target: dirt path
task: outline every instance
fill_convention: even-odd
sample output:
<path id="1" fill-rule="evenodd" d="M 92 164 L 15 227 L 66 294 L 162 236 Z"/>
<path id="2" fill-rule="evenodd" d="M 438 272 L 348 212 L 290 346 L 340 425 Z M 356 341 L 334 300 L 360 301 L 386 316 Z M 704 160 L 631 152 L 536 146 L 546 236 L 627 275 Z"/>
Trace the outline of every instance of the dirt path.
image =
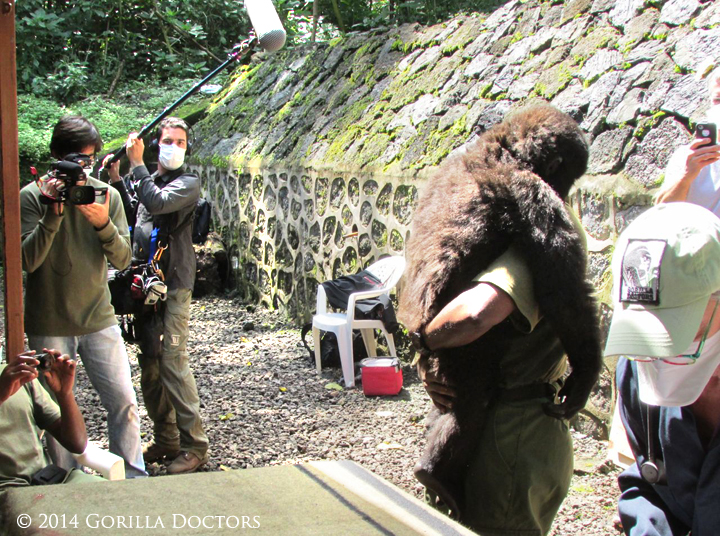
<path id="1" fill-rule="evenodd" d="M 233 299 L 210 297 L 193 302 L 191 317 L 191 364 L 199 388 L 204 421 L 211 445 L 211 457 L 206 471 L 298 463 L 320 459 L 351 459 L 416 496 L 422 496 L 422 488 L 412 477 L 412 468 L 423 447 L 423 419 L 429 408 L 429 400 L 412 369 L 404 370 L 405 387 L 399 396 L 366 398 L 360 388 L 340 391 L 327 388 L 329 383 L 340 381 L 340 370 L 328 369 L 318 376 L 299 340 L 299 331 L 277 313 L 249 307 Z M 617 505 L 617 469 L 605 462 L 606 444 L 575 433 L 576 469 L 570 492 L 554 524 L 552 536 L 598 536 L 618 533 L 611 524 Z M 99 400 L 80 367 L 77 396 L 88 422 L 88 430 L 92 440 L 106 443 L 105 421 Z M 129 345 L 135 385 L 139 397 L 144 441 L 151 439 L 151 423 L 142 405 L 135 346 Z M 148 468 L 152 475 L 164 475 L 165 466 L 154 464 Z"/>

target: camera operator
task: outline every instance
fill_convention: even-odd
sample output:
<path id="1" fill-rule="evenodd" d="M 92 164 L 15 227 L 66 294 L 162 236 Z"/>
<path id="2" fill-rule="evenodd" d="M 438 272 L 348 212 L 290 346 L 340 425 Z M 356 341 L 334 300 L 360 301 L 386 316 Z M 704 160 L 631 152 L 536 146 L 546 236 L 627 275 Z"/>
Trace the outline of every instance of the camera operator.
<path id="1" fill-rule="evenodd" d="M 27 273 L 25 323 L 30 348 L 37 350 L 51 346 L 70 356 L 79 355 L 108 415 L 109 450 L 125 459 L 127 478 L 147 476 L 142 457 L 138 409 L 127 355 L 111 302 L 107 281 L 107 261 L 119 270 L 129 266 L 131 255 L 128 227 L 118 191 L 89 176 L 95 154 L 102 146 L 102 140 L 95 126 L 82 116 L 66 116 L 55 125 L 50 145 L 53 158 L 70 159 L 84 163 L 83 177 L 69 178 L 57 170 L 74 170 L 72 162 L 57 162 L 49 175 L 21 189 L 21 209 L 23 266 Z M 72 182 L 81 187 L 90 186 L 97 192 L 104 190 L 104 200 L 72 200 L 73 195 L 68 186 Z M 76 465 L 71 455 L 50 439 L 47 446 L 55 463 L 66 469 Z M 70 190 L 70 198 L 55 195 Z"/>
<path id="2" fill-rule="evenodd" d="M 664 183 L 656 198 L 659 203 L 678 201 L 685 201 L 703 206 L 720 216 L 720 153 L 720 147 L 717 143 L 710 145 L 710 140 L 704 137 L 696 138 L 690 144 L 679 147 L 672 156 L 666 169 Z M 707 121 L 714 124 L 717 130 L 720 126 L 720 68 L 716 68 L 708 77 L 708 91 L 712 107 L 707 111 Z"/>
<path id="3" fill-rule="evenodd" d="M 161 254 L 158 263 L 164 274 L 168 297 L 154 316 L 136 316 L 136 329 L 141 341 L 141 353 L 139 360 L 142 372 L 141 383 L 144 402 L 154 423 L 154 440 L 143 448 L 146 463 L 169 459 L 173 460 L 167 470 L 169 475 L 194 472 L 208 461 L 208 440 L 203 429 L 196 383 L 189 366 L 187 347 L 191 297 L 194 284 L 196 263 L 192 240 L 192 218 L 200 193 L 200 182 L 197 176 L 184 170 L 183 165 L 188 145 L 189 126 L 181 119 L 167 116 L 157 128 L 156 139 L 159 156 L 157 171 L 151 175 L 143 162 L 144 142 L 133 132 L 126 143 L 138 204 L 133 237 L 133 262 L 145 263 L 154 257 L 154 251 Z M 154 247 L 152 237 L 155 232 L 158 238 Z"/>
<path id="4" fill-rule="evenodd" d="M 55 350 L 46 350 L 49 364 L 43 367 L 33 351 L 20 354 L 8 364 L 0 364 L 0 490 L 16 486 L 25 486 L 33 482 L 33 477 L 50 465 L 36 429 L 45 430 L 55 438 L 68 450 L 80 454 L 86 449 L 87 435 L 84 421 L 73 394 L 76 365 L 75 361 Z M 98 478 L 73 469 L 68 475 L 59 474 L 63 482 L 97 480 Z M 57 405 L 37 380 L 40 368 L 46 369 L 42 373 L 48 386 L 57 399 Z"/>

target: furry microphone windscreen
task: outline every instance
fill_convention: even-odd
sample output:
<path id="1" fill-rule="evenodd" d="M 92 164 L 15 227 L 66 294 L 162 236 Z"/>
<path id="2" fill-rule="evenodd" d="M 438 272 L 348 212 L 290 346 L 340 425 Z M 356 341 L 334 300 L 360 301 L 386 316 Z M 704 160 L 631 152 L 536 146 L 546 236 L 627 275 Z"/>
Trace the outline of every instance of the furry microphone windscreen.
<path id="1" fill-rule="evenodd" d="M 286 33 L 283 27 L 276 10 L 271 0 L 244 0 L 245 7 L 260 44 L 265 51 L 272 52 L 279 50 L 285 44 L 286 38 Z"/>

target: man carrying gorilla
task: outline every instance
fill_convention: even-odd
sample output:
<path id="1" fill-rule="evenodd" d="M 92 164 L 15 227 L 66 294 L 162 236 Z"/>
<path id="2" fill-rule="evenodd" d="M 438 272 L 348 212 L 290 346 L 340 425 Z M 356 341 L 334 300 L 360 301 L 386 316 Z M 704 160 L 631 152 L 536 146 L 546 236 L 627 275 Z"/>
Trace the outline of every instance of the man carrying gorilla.
<path id="1" fill-rule="evenodd" d="M 584 238 L 579 223 L 562 201 L 572 185 L 585 171 L 589 151 L 581 131 L 570 117 L 545 104 L 521 110 L 481 136 L 464 154 L 446 161 L 431 180 L 415 214 L 407 254 L 409 265 L 400 301 L 400 315 L 420 352 L 418 372 L 436 408 L 429 415 L 428 445 L 414 472 L 436 505 L 443 503 L 459 520 L 483 535 L 546 534 L 567 491 L 572 474 L 573 452 L 567 421 L 582 409 L 601 369 L 601 356 L 596 309 L 585 277 L 586 259 Z M 563 385 L 561 379 L 567 370 L 566 353 L 573 371 Z"/>

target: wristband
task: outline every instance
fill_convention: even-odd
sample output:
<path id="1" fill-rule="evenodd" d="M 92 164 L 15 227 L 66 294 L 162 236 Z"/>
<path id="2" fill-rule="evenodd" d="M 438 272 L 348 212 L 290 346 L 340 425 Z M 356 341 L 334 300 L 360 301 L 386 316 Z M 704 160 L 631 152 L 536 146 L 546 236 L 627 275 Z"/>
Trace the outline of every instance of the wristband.
<path id="1" fill-rule="evenodd" d="M 428 355 L 432 353 L 432 350 L 428 346 L 426 342 L 423 334 L 421 330 L 410 332 L 411 342 L 413 347 L 416 351 L 422 355 Z"/>
<path id="2" fill-rule="evenodd" d="M 110 222 L 110 218 L 108 218 L 105 224 L 104 224 L 100 227 L 94 227 L 97 232 L 101 231 L 106 228 L 109 224 Z"/>

